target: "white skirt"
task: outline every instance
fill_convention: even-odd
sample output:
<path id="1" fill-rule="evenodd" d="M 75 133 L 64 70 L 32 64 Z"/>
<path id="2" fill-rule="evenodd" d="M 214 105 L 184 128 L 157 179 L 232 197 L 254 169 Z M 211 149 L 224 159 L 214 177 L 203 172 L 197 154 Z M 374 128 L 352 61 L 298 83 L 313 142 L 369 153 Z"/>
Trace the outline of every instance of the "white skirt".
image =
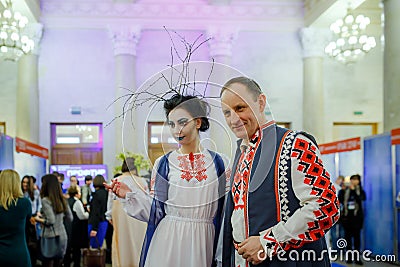
<path id="1" fill-rule="evenodd" d="M 167 215 L 159 224 L 151 241 L 146 261 L 145 267 L 157 267 L 161 266 L 170 267 L 210 267 L 213 261 L 213 249 L 215 229 L 212 219 L 192 218 Z"/>

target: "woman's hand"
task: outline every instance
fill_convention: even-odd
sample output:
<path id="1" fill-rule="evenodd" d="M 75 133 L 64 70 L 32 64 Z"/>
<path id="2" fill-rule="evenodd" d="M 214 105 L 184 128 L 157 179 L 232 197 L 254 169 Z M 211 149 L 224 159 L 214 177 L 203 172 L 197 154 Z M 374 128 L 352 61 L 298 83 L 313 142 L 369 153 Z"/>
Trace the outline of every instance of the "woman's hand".
<path id="1" fill-rule="evenodd" d="M 43 224 L 44 223 L 44 219 L 38 215 L 37 215 L 33 217 L 35 221 Z"/>
<path id="2" fill-rule="evenodd" d="M 112 181 L 111 185 L 103 184 L 107 190 L 111 190 L 112 192 L 120 198 L 124 198 L 126 197 L 126 193 L 131 192 L 131 189 L 124 183 L 119 182 L 118 179 L 116 179 Z"/>
<path id="3" fill-rule="evenodd" d="M 97 233 L 97 231 L 93 230 L 91 230 L 90 235 L 90 237 L 96 237 Z"/>

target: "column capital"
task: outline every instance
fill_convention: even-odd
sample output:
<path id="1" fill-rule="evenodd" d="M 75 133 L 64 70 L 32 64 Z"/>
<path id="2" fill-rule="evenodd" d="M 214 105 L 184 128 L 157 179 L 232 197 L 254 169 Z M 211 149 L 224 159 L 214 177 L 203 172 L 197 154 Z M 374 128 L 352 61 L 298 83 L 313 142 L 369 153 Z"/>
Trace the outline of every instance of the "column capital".
<path id="1" fill-rule="evenodd" d="M 136 50 L 141 34 L 141 30 L 140 26 L 123 27 L 119 26 L 108 26 L 109 35 L 113 43 L 114 47 L 114 56 L 121 55 L 129 55 L 136 56 L 137 52 Z"/>
<path id="2" fill-rule="evenodd" d="M 303 48 L 303 58 L 314 57 L 325 57 L 324 51 L 332 36 L 331 32 L 327 29 L 323 29 L 310 27 L 300 29 L 300 34 L 301 44 Z"/>
<path id="3" fill-rule="evenodd" d="M 39 45 L 42 37 L 43 31 L 43 24 L 39 23 L 30 23 L 24 28 L 23 33 L 25 34 L 31 39 L 34 41 L 34 47 L 31 53 L 35 55 L 39 55 L 39 50 L 40 46 Z"/>
<path id="4" fill-rule="evenodd" d="M 232 56 L 232 49 L 233 41 L 236 40 L 238 34 L 238 30 L 236 29 L 228 28 L 224 28 L 210 27 L 207 31 L 207 35 L 210 40 L 209 39 L 210 55 L 211 57 L 220 56 Z"/>

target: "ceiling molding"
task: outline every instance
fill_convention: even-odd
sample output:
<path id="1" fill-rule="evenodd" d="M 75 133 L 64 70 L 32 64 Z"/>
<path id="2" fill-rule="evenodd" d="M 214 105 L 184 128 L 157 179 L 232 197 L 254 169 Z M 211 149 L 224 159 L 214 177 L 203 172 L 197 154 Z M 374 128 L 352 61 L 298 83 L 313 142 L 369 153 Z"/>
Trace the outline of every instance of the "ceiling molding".
<path id="1" fill-rule="evenodd" d="M 232 0 L 208 0 L 208 3 L 211 5 L 228 5 L 230 4 Z"/>
<path id="2" fill-rule="evenodd" d="M 295 30 L 303 26 L 303 6 L 301 2 L 280 2 L 256 3 L 252 2 L 251 4 L 245 2 L 228 5 L 209 5 L 204 2 L 196 2 L 192 3 L 182 2 L 170 2 L 150 3 L 139 1 L 135 4 L 129 3 L 98 2 L 76 1 L 56 1 L 44 0 L 42 3 L 42 15 L 41 19 L 46 27 L 79 28 L 103 28 L 105 24 L 122 23 L 129 23 L 140 24 L 143 29 L 159 29 L 163 26 L 172 27 L 175 29 L 204 29 L 205 25 L 222 24 L 227 24 L 239 26 L 244 30 L 274 30 L 278 31 Z"/>

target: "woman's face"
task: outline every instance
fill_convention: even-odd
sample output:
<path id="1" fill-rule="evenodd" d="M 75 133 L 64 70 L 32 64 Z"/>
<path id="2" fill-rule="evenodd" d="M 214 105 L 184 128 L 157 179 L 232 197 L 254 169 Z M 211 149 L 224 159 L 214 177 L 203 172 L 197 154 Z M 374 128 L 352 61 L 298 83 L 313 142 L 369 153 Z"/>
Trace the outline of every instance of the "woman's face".
<path id="1" fill-rule="evenodd" d="M 194 119 L 185 109 L 179 108 L 175 108 L 169 113 L 167 122 L 169 126 L 171 133 L 177 142 L 182 145 L 189 144 L 196 140 L 198 136 L 198 130 L 201 125 L 201 119 Z"/>
<path id="2" fill-rule="evenodd" d="M 351 179 L 350 181 L 353 186 L 358 186 L 360 183 L 361 182 L 357 179 Z"/>
<path id="3" fill-rule="evenodd" d="M 27 191 L 29 187 L 29 179 L 27 178 L 23 178 L 22 183 L 22 187 L 23 191 Z"/>

